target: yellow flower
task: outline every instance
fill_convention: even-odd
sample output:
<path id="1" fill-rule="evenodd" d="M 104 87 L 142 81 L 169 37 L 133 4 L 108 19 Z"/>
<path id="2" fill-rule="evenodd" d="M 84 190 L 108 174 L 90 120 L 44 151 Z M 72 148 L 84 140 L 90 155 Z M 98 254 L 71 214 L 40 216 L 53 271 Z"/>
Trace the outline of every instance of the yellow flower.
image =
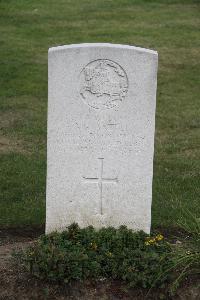
<path id="1" fill-rule="evenodd" d="M 150 244 L 154 244 L 156 242 L 155 238 L 153 238 L 148 241 Z"/>
<path id="2" fill-rule="evenodd" d="M 163 240 L 164 236 L 163 238 L 163 235 L 159 234 L 156 236 L 156 240 L 159 241 Z"/>
<path id="3" fill-rule="evenodd" d="M 151 237 L 147 238 L 146 243 L 145 241 L 145 245 L 150 245 L 155 244 L 157 240 L 155 239 L 157 238 L 149 238 Z"/>
<path id="4" fill-rule="evenodd" d="M 97 245 L 95 241 L 91 243 L 90 244 L 92 249 L 96 251 L 97 249 Z"/>

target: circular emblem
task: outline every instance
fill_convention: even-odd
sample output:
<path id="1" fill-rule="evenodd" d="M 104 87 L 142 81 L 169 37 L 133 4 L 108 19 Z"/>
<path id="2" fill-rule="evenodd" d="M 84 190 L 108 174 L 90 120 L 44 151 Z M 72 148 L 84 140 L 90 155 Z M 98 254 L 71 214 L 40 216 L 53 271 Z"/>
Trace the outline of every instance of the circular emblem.
<path id="1" fill-rule="evenodd" d="M 80 88 L 79 92 L 82 99 L 85 103 L 95 109 L 109 109 L 118 106 L 124 99 L 128 89 L 128 79 L 126 74 L 122 67 L 116 63 L 110 60 L 106 59 L 100 59 L 91 62 L 84 67 L 80 75 Z"/>

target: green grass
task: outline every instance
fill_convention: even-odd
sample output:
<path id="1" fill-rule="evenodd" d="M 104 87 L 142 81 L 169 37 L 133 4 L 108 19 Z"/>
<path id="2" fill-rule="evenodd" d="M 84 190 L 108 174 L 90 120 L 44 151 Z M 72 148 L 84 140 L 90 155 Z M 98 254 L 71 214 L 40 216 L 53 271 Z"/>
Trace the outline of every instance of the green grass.
<path id="1" fill-rule="evenodd" d="M 155 49 L 159 52 L 159 62 L 157 104 L 154 173 L 152 219 L 154 228 L 158 226 L 174 226 L 180 215 L 180 207 L 190 210 L 194 215 L 199 215 L 200 211 L 199 199 L 200 191 L 200 123 L 199 86 L 200 66 L 200 34 L 199 1 L 185 0 L 162 0 L 158 1 L 126 0 L 60 0 L 56 1 L 40 0 L 10 0 L 4 1 L 0 0 L 0 128 L 1 132 L 0 143 L 0 162 L 1 166 L 0 179 L 0 226 L 20 226 L 45 223 L 45 184 L 46 162 L 46 126 L 47 104 L 47 51 L 49 47 L 64 44 L 88 42 L 106 42 L 130 44 Z"/>

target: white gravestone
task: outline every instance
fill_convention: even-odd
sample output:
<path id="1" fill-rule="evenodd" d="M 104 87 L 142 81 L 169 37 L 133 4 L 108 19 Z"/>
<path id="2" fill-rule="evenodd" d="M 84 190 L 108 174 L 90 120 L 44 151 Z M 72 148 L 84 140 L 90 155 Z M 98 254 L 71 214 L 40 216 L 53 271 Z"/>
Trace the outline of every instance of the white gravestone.
<path id="1" fill-rule="evenodd" d="M 82 227 L 92 225 L 96 228 L 107 226 L 117 227 L 124 225 L 135 230 L 143 230 L 150 233 L 151 217 L 152 185 L 154 140 L 157 73 L 157 65 L 158 57 L 156 51 L 131 46 L 106 44 L 81 44 L 49 48 L 49 89 L 48 122 L 47 189 L 47 204 L 46 233 L 56 230 L 60 231 L 75 221 Z"/>

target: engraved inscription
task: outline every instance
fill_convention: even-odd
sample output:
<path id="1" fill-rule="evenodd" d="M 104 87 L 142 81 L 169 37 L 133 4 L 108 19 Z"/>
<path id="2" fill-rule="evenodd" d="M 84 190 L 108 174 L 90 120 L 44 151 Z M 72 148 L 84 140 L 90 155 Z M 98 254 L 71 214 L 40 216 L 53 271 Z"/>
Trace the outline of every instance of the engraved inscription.
<path id="1" fill-rule="evenodd" d="M 103 183 L 118 183 L 118 178 L 111 178 L 103 177 L 103 162 L 104 158 L 99 158 L 100 162 L 100 173 L 99 177 L 85 177 L 83 176 L 85 183 L 93 183 L 98 184 L 99 191 L 100 195 L 100 214 L 103 215 L 103 195 L 102 197 L 103 191 Z"/>
<path id="2" fill-rule="evenodd" d="M 82 71 L 80 75 L 80 88 L 79 92 L 81 97 L 84 102 L 95 109 L 109 109 L 119 105 L 125 97 L 128 89 L 128 79 L 126 74 L 122 67 L 117 63 L 107 59 L 99 59 L 89 63 Z"/>

